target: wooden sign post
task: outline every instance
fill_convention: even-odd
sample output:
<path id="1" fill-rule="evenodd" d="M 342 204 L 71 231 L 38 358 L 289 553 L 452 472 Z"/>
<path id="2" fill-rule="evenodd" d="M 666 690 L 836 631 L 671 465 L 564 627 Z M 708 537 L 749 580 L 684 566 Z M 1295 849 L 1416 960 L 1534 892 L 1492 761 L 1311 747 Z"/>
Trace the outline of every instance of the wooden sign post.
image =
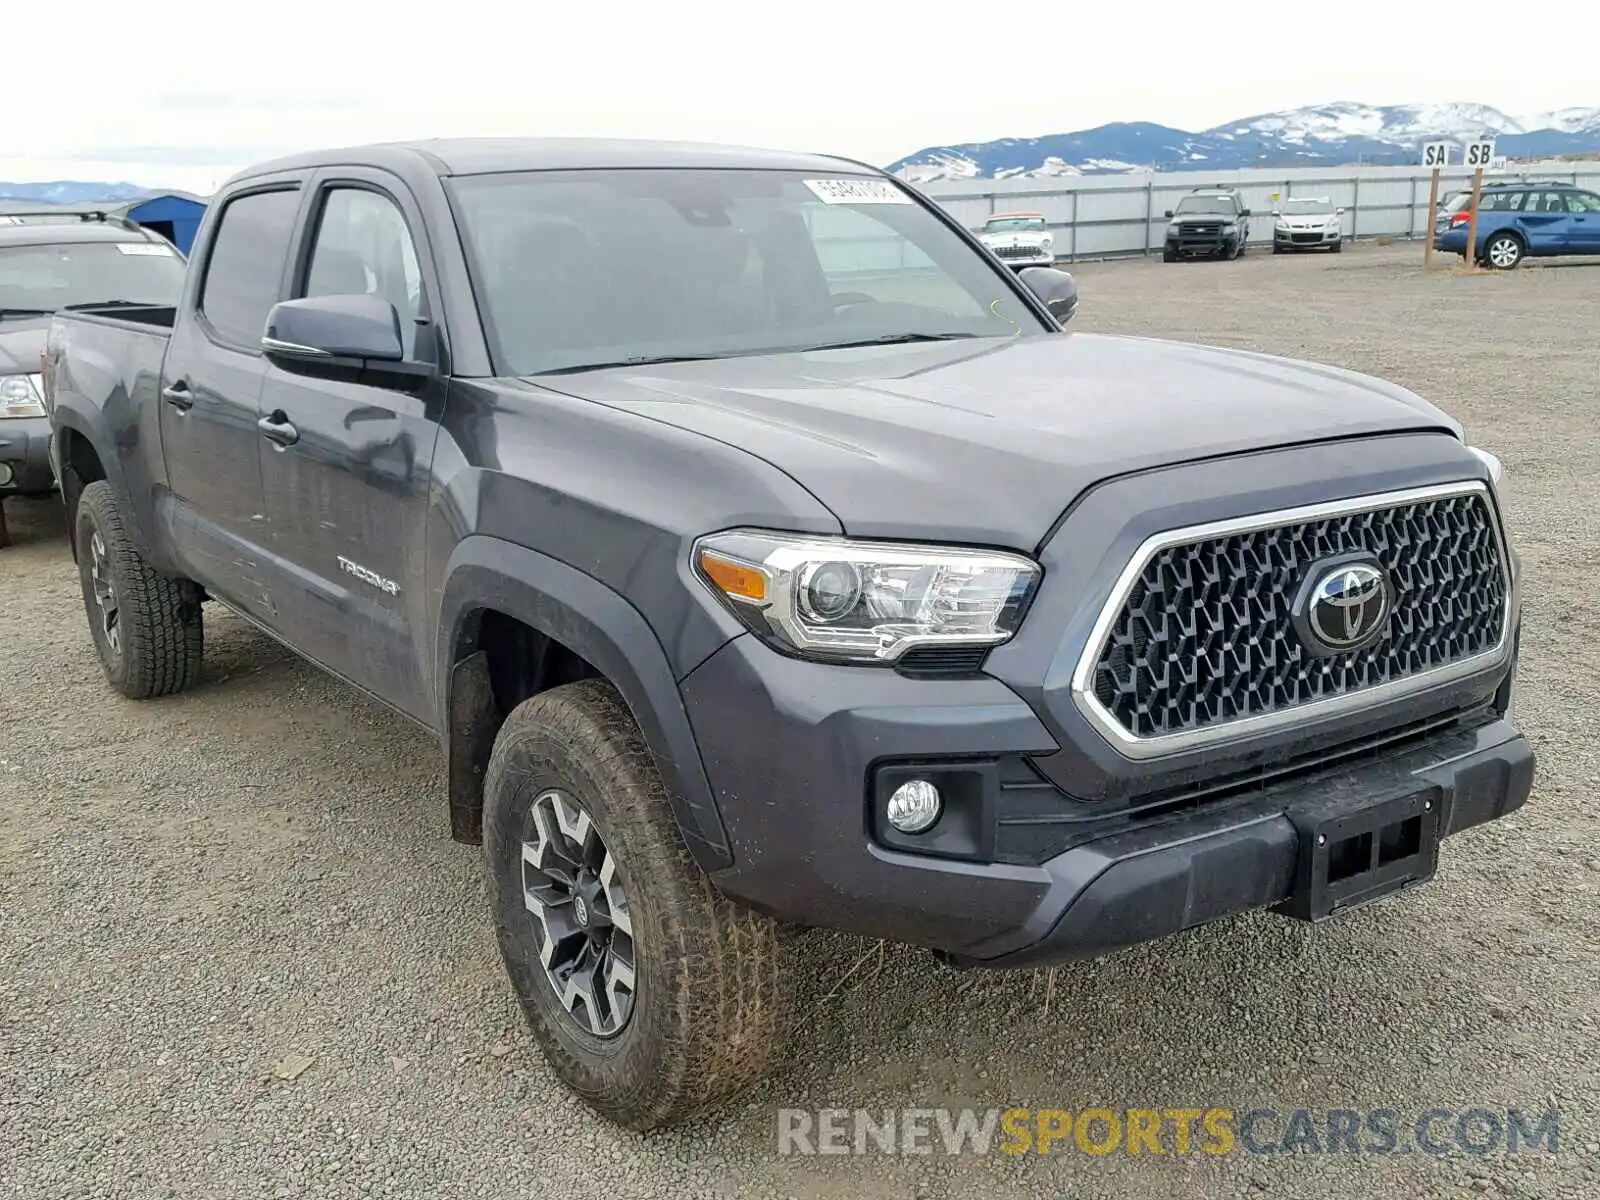
<path id="1" fill-rule="evenodd" d="M 1475 269 L 1477 264 L 1476 247 L 1476 234 L 1484 171 L 1494 159 L 1495 142 L 1492 138 L 1466 143 L 1464 163 L 1474 169 L 1465 259 L 1469 269 Z"/>
<path id="2" fill-rule="evenodd" d="M 1425 245 L 1424 262 L 1425 268 L 1431 267 L 1431 262 L 1434 251 L 1434 232 L 1441 175 L 1441 169 L 1448 164 L 1448 142 L 1430 142 L 1422 147 L 1422 166 L 1430 169 L 1430 188 L 1425 229 Z"/>

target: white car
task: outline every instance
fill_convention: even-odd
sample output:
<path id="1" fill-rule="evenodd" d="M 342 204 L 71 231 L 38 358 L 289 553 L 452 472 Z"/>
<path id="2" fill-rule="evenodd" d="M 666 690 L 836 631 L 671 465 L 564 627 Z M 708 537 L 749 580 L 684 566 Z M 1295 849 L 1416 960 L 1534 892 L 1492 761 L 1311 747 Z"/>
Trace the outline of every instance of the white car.
<path id="1" fill-rule="evenodd" d="M 1329 198 L 1288 198 L 1272 211 L 1275 221 L 1273 253 L 1310 248 L 1325 248 L 1334 253 L 1342 251 L 1342 222 L 1343 208 L 1335 208 Z"/>
<path id="2" fill-rule="evenodd" d="M 1016 269 L 1032 266 L 1054 266 L 1053 236 L 1042 213 L 1033 212 L 992 213 L 979 233 L 979 239 L 1008 265 Z"/>

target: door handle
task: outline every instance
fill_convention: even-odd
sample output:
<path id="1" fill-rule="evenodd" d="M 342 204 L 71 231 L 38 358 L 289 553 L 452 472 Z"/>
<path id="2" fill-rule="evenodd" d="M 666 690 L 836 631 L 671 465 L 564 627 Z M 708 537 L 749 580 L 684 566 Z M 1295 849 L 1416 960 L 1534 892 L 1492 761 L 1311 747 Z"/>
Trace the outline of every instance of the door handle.
<path id="1" fill-rule="evenodd" d="M 163 388 L 161 394 L 164 401 L 181 412 L 186 412 L 193 407 L 195 400 L 194 393 L 187 383 L 179 380 Z"/>
<path id="2" fill-rule="evenodd" d="M 257 422 L 257 429 L 268 439 L 280 447 L 287 447 L 297 443 L 299 435 L 296 428 L 280 410 L 261 418 Z"/>

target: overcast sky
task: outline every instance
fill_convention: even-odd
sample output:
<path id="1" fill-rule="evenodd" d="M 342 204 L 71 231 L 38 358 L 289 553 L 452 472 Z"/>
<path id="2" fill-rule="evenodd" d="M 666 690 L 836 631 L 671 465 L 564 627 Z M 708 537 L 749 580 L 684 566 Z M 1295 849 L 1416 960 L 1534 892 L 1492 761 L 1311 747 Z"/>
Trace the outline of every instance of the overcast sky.
<path id="1" fill-rule="evenodd" d="M 134 7 L 91 0 L 52 10 L 34 2 L 7 16 L 6 118 L 0 130 L 0 180 L 95 179 L 209 191 L 234 169 L 264 157 L 307 147 L 424 136 L 519 134 L 671 137 L 833 152 L 884 164 L 928 145 L 1061 132 L 1118 120 L 1150 120 L 1194 130 L 1255 113 L 1330 101 L 1488 103 L 1512 115 L 1600 102 L 1593 47 L 1600 42 L 1600 3 L 1566 0 L 1552 8 L 1555 25 L 1535 28 L 1538 53 L 1498 52 L 1469 6 L 1362 0 L 1234 6 L 1153 0 L 1130 4 L 982 3 L 913 5 L 882 0 L 668 0 L 375 2 L 286 0 L 245 8 L 238 1 Z"/>

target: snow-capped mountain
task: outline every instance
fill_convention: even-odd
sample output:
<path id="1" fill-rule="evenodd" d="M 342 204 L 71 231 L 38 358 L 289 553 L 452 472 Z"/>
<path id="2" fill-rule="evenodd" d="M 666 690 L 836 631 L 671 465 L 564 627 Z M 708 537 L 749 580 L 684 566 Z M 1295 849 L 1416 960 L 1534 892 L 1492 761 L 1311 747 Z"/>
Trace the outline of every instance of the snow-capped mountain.
<path id="1" fill-rule="evenodd" d="M 74 181 L 51 181 L 35 183 L 12 183 L 0 182 L 0 201 L 72 205 L 98 202 L 127 203 L 158 193 L 127 183 L 109 183 Z"/>
<path id="2" fill-rule="evenodd" d="M 1495 135 L 1499 152 L 1513 158 L 1570 154 L 1600 154 L 1600 108 L 1572 108 L 1518 118 L 1484 104 L 1455 104 L 1374 106 L 1355 102 L 1340 102 L 1242 118 L 1196 133 L 1147 122 L 1116 123 L 1078 132 L 928 148 L 893 163 L 888 169 L 915 183 L 947 180 L 1122 173 L 1137 171 L 1354 164 L 1400 165 L 1414 161 L 1418 145 L 1429 140 Z"/>

